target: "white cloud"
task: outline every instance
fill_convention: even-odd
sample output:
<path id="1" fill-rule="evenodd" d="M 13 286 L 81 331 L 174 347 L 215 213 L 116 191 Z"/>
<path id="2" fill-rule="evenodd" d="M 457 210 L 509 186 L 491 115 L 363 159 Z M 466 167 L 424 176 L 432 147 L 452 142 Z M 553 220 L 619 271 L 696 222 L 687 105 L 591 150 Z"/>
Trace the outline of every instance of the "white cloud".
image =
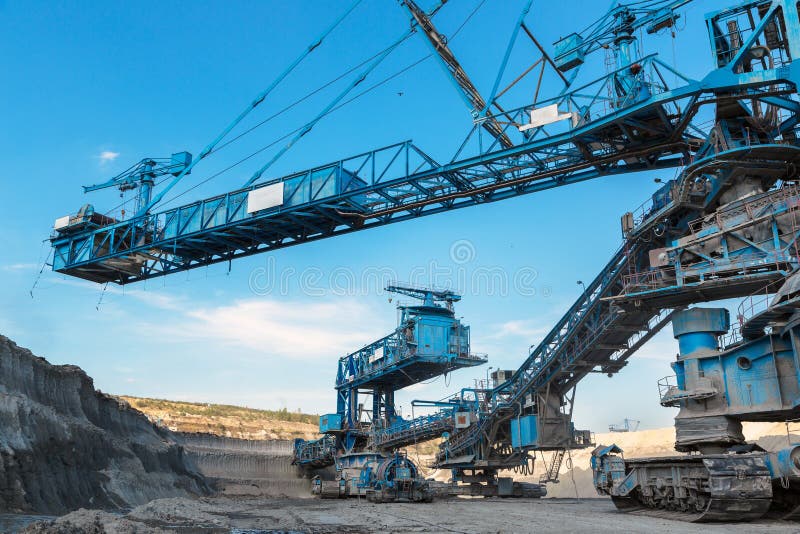
<path id="1" fill-rule="evenodd" d="M 34 263 L 16 263 L 12 264 L 4 265 L 0 266 L 0 270 L 5 271 L 31 271 L 41 267 Z"/>
<path id="2" fill-rule="evenodd" d="M 185 303 L 184 299 L 170 295 L 151 291 L 137 290 L 128 290 L 124 295 L 132 297 L 156 308 L 167 310 L 175 310 L 184 309 L 181 303 Z M 118 293 L 122 293 L 122 291 L 118 291 Z"/>
<path id="3" fill-rule="evenodd" d="M 101 152 L 98 156 L 96 156 L 99 160 L 101 165 L 114 161 L 120 154 L 119 152 L 115 152 L 106 150 Z"/>
<path id="4" fill-rule="evenodd" d="M 511 320 L 494 326 L 491 333 L 483 338 L 490 340 L 496 340 L 508 338 L 513 336 L 518 337 L 530 338 L 541 337 L 550 331 L 551 325 L 544 325 L 540 322 L 531 320 Z"/>
<path id="5" fill-rule="evenodd" d="M 332 303 L 320 302 L 281 301 L 269 299 L 247 299 L 238 301 L 230 305 L 213 307 L 187 307 L 181 320 L 169 325 L 147 325 L 151 331 L 158 330 L 164 335 L 185 340 L 206 341 L 220 345 L 225 348 L 238 347 L 256 351 L 270 356 L 305 360 L 328 359 L 333 355 L 344 355 L 388 333 L 384 321 L 365 304 L 353 301 Z"/>

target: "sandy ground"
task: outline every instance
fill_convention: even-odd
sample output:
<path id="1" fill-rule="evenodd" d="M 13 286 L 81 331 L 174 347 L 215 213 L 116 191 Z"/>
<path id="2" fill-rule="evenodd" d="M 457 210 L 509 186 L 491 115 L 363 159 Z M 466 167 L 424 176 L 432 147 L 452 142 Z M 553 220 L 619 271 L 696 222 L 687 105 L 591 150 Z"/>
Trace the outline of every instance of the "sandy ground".
<path id="1" fill-rule="evenodd" d="M 548 532 L 607 533 L 639 532 L 656 533 L 727 533 L 731 532 L 764 533 L 800 532 L 800 523 L 767 520 L 746 524 L 697 525 L 676 521 L 624 514 L 617 511 L 608 499 L 577 500 L 573 499 L 510 500 L 492 499 L 459 499 L 443 500 L 430 504 L 372 504 L 354 499 L 344 500 L 241 498 L 234 499 L 218 497 L 194 500 L 185 498 L 161 499 L 135 509 L 123 516 L 94 511 L 81 510 L 64 516 L 53 522 L 41 522 L 30 525 L 21 532 L 75 534 L 87 532 L 130 533 L 145 534 L 172 532 L 254 534 L 264 532 L 287 531 L 317 533 L 344 532 L 450 532 L 465 533 Z"/>

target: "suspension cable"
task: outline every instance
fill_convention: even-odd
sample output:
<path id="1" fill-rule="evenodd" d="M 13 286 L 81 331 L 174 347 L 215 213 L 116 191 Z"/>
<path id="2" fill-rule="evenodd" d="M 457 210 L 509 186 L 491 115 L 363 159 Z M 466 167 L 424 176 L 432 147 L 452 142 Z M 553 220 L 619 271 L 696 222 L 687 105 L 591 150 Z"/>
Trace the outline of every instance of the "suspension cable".
<path id="1" fill-rule="evenodd" d="M 311 131 L 314 126 L 323 118 L 346 96 L 357 86 L 364 81 L 369 73 L 371 72 L 394 50 L 414 33 L 415 29 L 413 28 L 407 31 L 389 47 L 382 52 L 379 56 L 370 63 L 367 68 L 363 71 L 318 114 L 310 121 L 303 125 L 299 132 L 280 150 L 265 164 L 255 172 L 247 182 L 242 187 L 246 187 L 258 180 L 268 168 L 269 168 L 301 138 Z"/>
<path id="2" fill-rule="evenodd" d="M 170 198 L 164 201 L 165 205 L 181 197 L 187 193 L 214 179 L 283 141 L 287 139 L 294 134 L 300 131 L 303 127 L 298 127 L 287 133 L 214 174 Z M 410 70 L 431 57 L 431 54 L 419 59 L 400 70 L 378 82 L 331 109 L 327 114 L 330 114 L 342 108 L 401 75 Z"/>
<path id="3" fill-rule="evenodd" d="M 365 64 L 383 54 L 390 52 L 395 45 L 391 45 L 377 53 L 289 105 L 241 134 L 217 147 L 214 151 L 218 151 L 247 134 L 317 93 L 343 78 Z M 164 201 L 164 204 L 168 204 L 249 160 L 300 131 L 303 127 L 301 126 L 276 139 L 264 146 L 181 192 Z M 325 115 L 333 113 L 410 70 L 432 57 L 432 54 L 427 54 L 348 99 L 331 108 Z M 481 0 L 452 34 L 451 41 L 460 33 L 486 2 L 486 0 Z"/>
<path id="4" fill-rule="evenodd" d="M 295 107 L 306 100 L 337 82 L 390 49 L 392 45 L 376 53 L 334 78 L 286 106 L 280 110 L 215 148 L 212 153 L 219 151 L 274 119 Z M 481 0 L 453 33 L 450 40 L 456 37 L 458 34 L 484 4 L 487 0 Z M 429 54 L 411 66 L 414 66 L 423 60 L 433 56 Z M 398 73 L 399 74 L 410 68 L 410 66 Z"/>
<path id="5" fill-rule="evenodd" d="M 278 111 L 234 137 L 215 148 L 211 153 L 219 151 L 274 119 L 295 107 L 306 100 L 324 90 L 374 59 L 387 50 L 385 49 L 378 52 L 312 91 Z"/>
<path id="6" fill-rule="evenodd" d="M 146 205 L 141 207 L 136 216 L 140 216 L 148 212 L 151 207 L 158 203 L 169 190 L 173 187 L 200 161 L 210 154 L 216 145 L 220 142 L 254 109 L 264 101 L 271 91 L 281 83 L 303 60 L 310 55 L 335 28 L 349 15 L 362 0 L 355 0 L 348 9 L 341 15 L 286 68 L 267 88 L 257 95 L 255 99 L 208 145 L 202 150 L 196 159 L 195 159 Z"/>

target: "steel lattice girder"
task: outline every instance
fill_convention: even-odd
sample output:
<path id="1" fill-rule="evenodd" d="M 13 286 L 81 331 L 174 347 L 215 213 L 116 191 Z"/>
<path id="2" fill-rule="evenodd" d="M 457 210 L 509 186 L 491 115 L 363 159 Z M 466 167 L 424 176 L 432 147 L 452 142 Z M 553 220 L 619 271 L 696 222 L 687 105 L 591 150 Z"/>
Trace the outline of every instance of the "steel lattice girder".
<path id="1" fill-rule="evenodd" d="M 535 139 L 511 148 L 485 153 L 441 166 L 409 141 L 268 182 L 310 181 L 318 172 L 349 173 L 364 183 L 336 195 L 317 197 L 310 191 L 307 201 L 247 215 L 243 204 L 248 192 L 264 185 L 254 186 L 141 218 L 53 237 L 55 270 L 92 280 L 126 283 L 384 224 L 486 202 L 490 202 L 608 175 L 677 166 L 685 162 L 695 138 L 686 133 L 692 117 L 704 102 L 700 96 L 713 94 L 714 86 L 704 81 L 660 94 L 559 135 Z M 757 78 L 750 74 L 711 77 L 725 87 L 742 77 L 742 100 L 772 95 L 779 79 L 776 71 L 762 71 Z M 659 129 L 646 140 L 626 137 L 623 124 L 661 123 L 663 106 L 678 102 L 690 104 L 669 120 L 673 130 Z M 164 230 L 175 225 L 174 233 L 167 235 Z"/>

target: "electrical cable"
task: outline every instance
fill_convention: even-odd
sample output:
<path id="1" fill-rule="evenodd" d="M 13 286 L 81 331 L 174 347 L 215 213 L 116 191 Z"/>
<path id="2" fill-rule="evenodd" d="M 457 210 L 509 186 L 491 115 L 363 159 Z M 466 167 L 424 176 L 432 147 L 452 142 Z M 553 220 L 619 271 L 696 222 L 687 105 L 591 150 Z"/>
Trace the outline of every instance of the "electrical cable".
<path id="1" fill-rule="evenodd" d="M 386 49 L 382 50 L 322 85 L 286 106 L 280 110 L 241 133 L 215 148 L 212 153 L 217 152 L 250 133 L 286 112 L 345 77 L 374 59 L 386 51 L 389 47 Z"/>
<path id="2" fill-rule="evenodd" d="M 217 147 L 212 152 L 216 152 L 222 149 L 241 138 L 293 108 L 299 104 L 337 82 L 382 54 L 389 50 L 390 46 L 378 52 L 312 91 L 282 109 Z M 457 36 L 458 34 L 484 4 L 486 0 L 481 0 L 461 24 L 453 33 L 451 40 Z M 432 54 L 428 54 L 422 61 L 432 56 Z"/>
<path id="3" fill-rule="evenodd" d="M 321 91 L 329 87 L 357 69 L 362 67 L 382 54 L 386 53 L 392 47 L 391 45 L 374 54 L 363 61 L 347 70 L 338 76 L 320 86 L 258 123 L 238 135 L 215 148 L 212 152 L 217 152 L 234 142 L 281 115 L 310 98 Z M 481 0 L 453 33 L 451 40 L 456 37 L 483 5 L 487 0 Z M 433 55 L 429 54 L 422 59 L 396 74 L 399 74 L 418 64 Z"/>
<path id="4" fill-rule="evenodd" d="M 293 146 L 313 129 L 316 124 L 328 115 L 331 110 L 335 107 L 354 89 L 364 81 L 375 68 L 379 65 L 397 48 L 413 35 L 415 28 L 413 27 L 407 31 L 373 61 L 342 91 L 337 94 L 331 102 L 327 105 L 312 119 L 303 125 L 302 129 L 280 149 L 246 181 L 243 187 L 247 187 L 261 179 L 264 173 Z"/>
<path id="5" fill-rule="evenodd" d="M 99 311 L 101 305 L 108 286 L 108 282 L 106 282 L 103 287 L 100 294 L 96 307 L 96 310 Z"/>
<path id="6" fill-rule="evenodd" d="M 573 485 L 575 492 L 576 499 L 580 499 L 577 486 L 574 475 L 574 468 L 573 470 L 574 465 L 571 457 L 571 453 L 570 449 L 566 449 L 569 461 L 570 468 L 569 469 L 570 474 Z"/>
<path id="7" fill-rule="evenodd" d="M 332 25 L 328 26 L 324 32 L 280 74 L 273 81 L 265 90 L 261 91 L 233 121 L 210 143 L 187 165 L 153 198 L 144 206 L 139 207 L 138 216 L 145 214 L 155 205 L 159 203 L 166 193 L 173 187 L 201 161 L 248 115 L 265 100 L 275 87 L 281 84 L 290 73 L 323 42 L 326 37 L 351 13 L 362 0 L 355 0 L 346 11 L 337 18 Z"/>
<path id="8" fill-rule="evenodd" d="M 37 286 L 42 276 L 44 270 L 47 265 L 50 258 L 54 253 L 54 248 L 51 247 L 49 252 L 45 259 L 42 263 L 37 275 L 34 280 L 33 284 L 29 291 L 31 298 L 35 298 L 33 293 Z M 47 241 L 48 240 L 42 240 L 42 249 Z M 41 249 L 38 257 L 41 258 Z"/>
<path id="9" fill-rule="evenodd" d="M 270 121 L 282 115 L 299 104 L 304 102 L 316 94 L 329 87 L 357 69 L 365 65 L 386 51 L 385 49 L 369 57 L 357 65 L 347 70 L 335 78 L 322 85 L 274 113 L 265 119 L 249 128 L 243 132 L 218 146 L 210 153 L 218 152 L 227 146 L 266 124 Z"/>
<path id="10" fill-rule="evenodd" d="M 306 100 L 315 94 L 323 90 L 386 51 L 385 49 L 375 54 L 326 83 L 285 107 L 267 118 L 241 133 L 207 152 L 203 157 L 210 155 L 217 152 L 243 137 Z M 204 183 L 237 166 L 233 165 L 201 182 Z M 299 132 L 299 128 L 282 137 L 264 148 L 265 149 L 284 139 L 293 133 Z M 114 212 L 124 205 L 125 201 L 105 212 L 106 215 Z M 126 174 L 133 170 L 139 164 L 137 163 L 118 174 L 118 176 Z M 240 163 L 259 153 L 261 151 L 252 154 L 247 158 L 236 163 Z M 166 178 L 162 178 L 160 182 L 154 185 L 154 187 L 160 185 Z M 165 204 L 174 199 L 178 197 L 174 197 L 164 202 Z"/>

